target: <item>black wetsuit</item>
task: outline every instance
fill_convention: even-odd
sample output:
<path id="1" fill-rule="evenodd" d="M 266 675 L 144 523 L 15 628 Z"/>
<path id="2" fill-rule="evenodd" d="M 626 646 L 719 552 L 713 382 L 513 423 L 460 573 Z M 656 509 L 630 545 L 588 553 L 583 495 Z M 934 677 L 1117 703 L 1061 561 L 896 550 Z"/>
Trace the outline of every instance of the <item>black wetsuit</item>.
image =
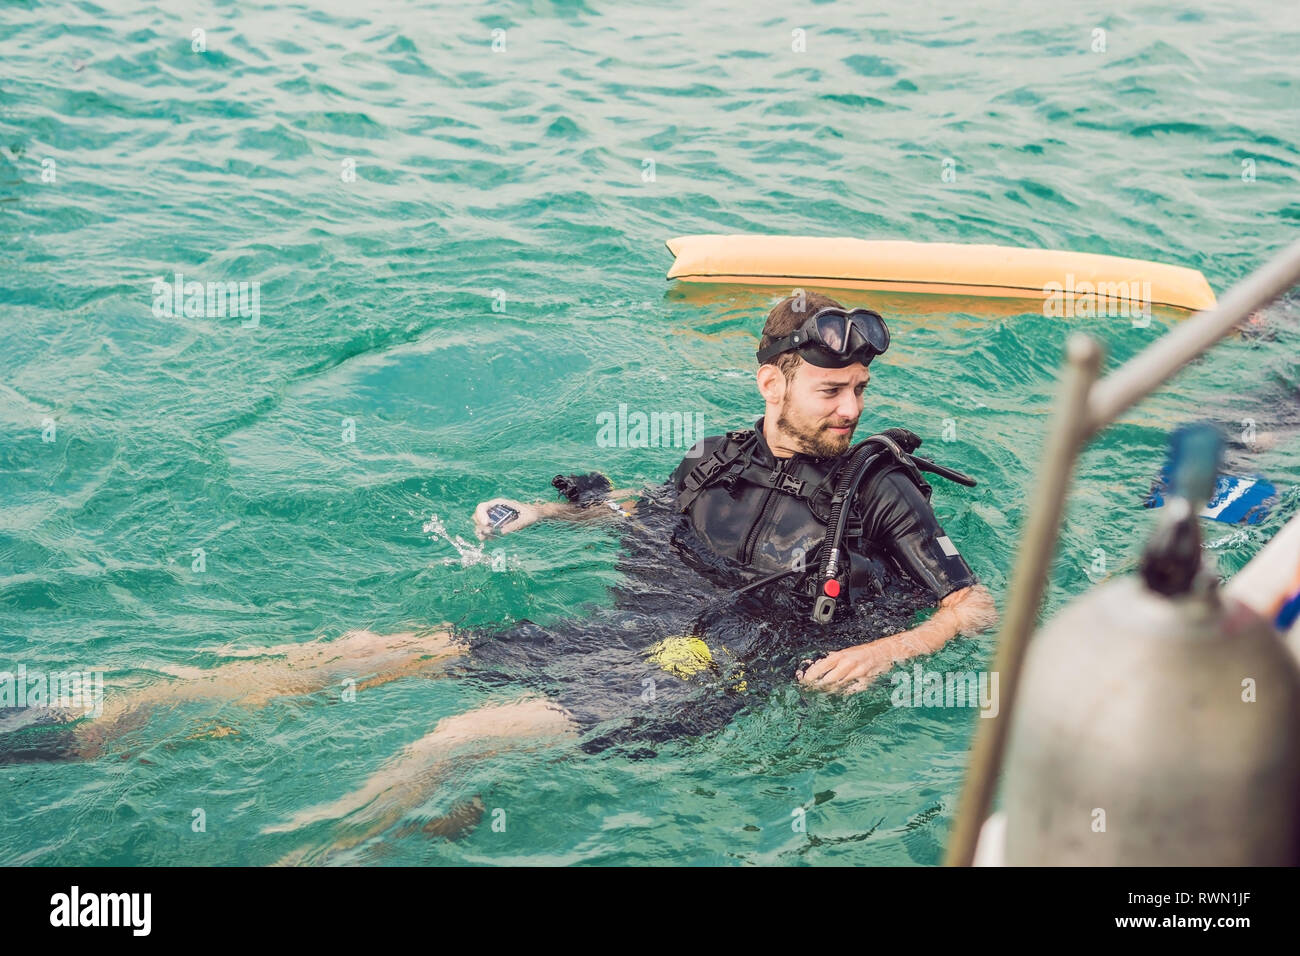
<path id="1" fill-rule="evenodd" d="M 694 531 L 713 554 L 732 560 L 753 577 L 807 563 L 809 556 L 825 537 L 835 478 L 849 457 L 818 458 L 800 453 L 778 460 L 764 438 L 761 416 L 752 429 L 704 439 L 694 447 L 669 479 L 679 492 L 678 509 L 689 513 Z M 893 445 L 882 442 L 852 504 L 845 538 L 851 565 L 844 575 L 852 598 L 884 596 L 888 568 L 897 569 L 933 592 L 936 599 L 977 582 L 975 576 L 938 523 L 929 504 L 931 489 L 913 463 Z"/>
<path id="2" fill-rule="evenodd" d="M 686 477 L 715 451 L 728 451 L 741 433 L 705 438 L 685 458 L 665 484 L 644 493 L 625 531 L 619 565 L 626 582 L 615 588 L 613 606 L 596 609 L 590 616 L 543 626 L 526 620 L 506 629 L 468 632 L 463 636 L 471 648 L 458 668 L 463 676 L 493 685 L 530 686 L 563 703 L 586 733 L 583 748 L 595 752 L 617 745 L 633 755 L 652 755 L 651 743 L 718 730 L 746 705 L 763 700 L 763 691 L 793 681 L 800 661 L 910 628 L 920 611 L 977 580 L 939 526 L 929 505 L 930 487 L 900 461 L 880 460 L 860 489 L 849 524 L 851 602 L 826 626 L 809 619 L 810 600 L 784 581 L 738 596 L 738 587 L 770 571 L 781 569 L 825 535 L 824 519 L 815 515 L 830 496 L 804 497 L 759 481 L 778 465 L 763 439 L 760 417 L 749 470 L 743 476 L 699 489 Z M 781 465 L 783 473 L 802 475 L 805 481 L 832 476 L 845 460 L 798 455 Z"/>

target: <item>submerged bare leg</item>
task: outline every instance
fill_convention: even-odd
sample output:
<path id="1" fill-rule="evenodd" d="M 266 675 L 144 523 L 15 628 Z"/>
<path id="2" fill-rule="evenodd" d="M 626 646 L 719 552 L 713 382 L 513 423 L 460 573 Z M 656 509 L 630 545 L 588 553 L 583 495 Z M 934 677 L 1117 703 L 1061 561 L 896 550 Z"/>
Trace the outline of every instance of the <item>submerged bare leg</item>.
<path id="1" fill-rule="evenodd" d="M 331 844 L 326 853 L 348 849 L 389 828 L 411 810 L 427 800 L 436 785 L 446 776 L 456 760 L 486 757 L 503 749 L 532 746 L 577 735 L 577 727 L 568 711 L 546 698 L 532 698 L 488 705 L 440 720 L 431 732 L 411 744 L 372 775 L 361 788 L 333 802 L 302 811 L 286 823 L 264 828 L 263 833 L 292 831 L 322 821 L 348 817 L 345 827 L 348 833 Z M 307 862 L 311 853 L 304 851 L 287 856 L 281 863 Z"/>
<path id="2" fill-rule="evenodd" d="M 241 659 L 212 668 L 184 667 L 164 668 L 175 680 L 120 694 L 107 693 L 102 715 L 77 723 L 71 732 L 76 736 L 69 755 L 84 758 L 97 757 L 108 742 L 141 725 L 156 708 L 203 701 L 221 705 L 232 704 L 245 709 L 258 709 L 277 697 L 316 693 L 350 679 L 356 682 L 350 688 L 358 692 L 402 677 L 418 674 L 434 675 L 464 650 L 464 645 L 454 641 L 448 630 L 429 630 L 382 634 L 367 630 L 351 631 L 334 640 L 282 645 L 261 650 L 239 650 L 230 655 Z"/>

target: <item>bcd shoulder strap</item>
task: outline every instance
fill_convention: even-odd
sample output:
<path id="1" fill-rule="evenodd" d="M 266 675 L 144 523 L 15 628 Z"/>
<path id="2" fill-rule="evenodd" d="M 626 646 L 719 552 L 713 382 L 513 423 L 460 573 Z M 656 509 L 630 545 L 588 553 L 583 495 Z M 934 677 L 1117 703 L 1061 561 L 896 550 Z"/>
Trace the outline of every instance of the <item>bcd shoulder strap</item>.
<path id="1" fill-rule="evenodd" d="M 899 470 L 915 485 L 927 501 L 931 498 L 932 489 L 911 457 L 886 436 L 879 435 L 871 437 L 881 439 L 882 450 L 872 461 L 869 471 L 858 488 L 856 504 L 865 502 L 870 499 L 872 487 L 887 474 Z M 865 531 L 864 523 L 867 514 L 851 512 L 849 525 L 846 531 L 846 538 L 861 537 Z"/>
<path id="2" fill-rule="evenodd" d="M 725 480 L 733 485 L 739 471 L 751 463 L 752 452 L 757 446 L 757 436 L 753 428 L 727 432 L 723 443 L 689 472 L 683 480 L 683 487 L 678 500 L 677 509 L 680 513 L 686 511 L 697 496 L 706 488 Z"/>
<path id="3" fill-rule="evenodd" d="M 846 534 L 849 539 L 862 535 L 865 518 L 865 505 L 871 487 L 884 475 L 897 469 L 903 471 L 929 501 L 931 488 L 910 456 L 889 436 L 878 434 L 863 440 L 854 450 L 868 443 L 876 444 L 877 450 L 865 463 L 866 473 L 851 504 Z M 842 472 L 853 454 L 853 449 L 843 457 L 839 464 L 814 491 L 810 498 L 810 507 L 823 523 L 828 520 L 830 511 L 835 499 L 835 490 Z"/>
<path id="4" fill-rule="evenodd" d="M 871 437 L 878 439 L 888 447 L 895 462 L 913 482 L 928 501 L 932 493 L 932 488 L 925 480 L 914 459 L 907 453 L 891 438 L 885 435 L 877 435 Z"/>

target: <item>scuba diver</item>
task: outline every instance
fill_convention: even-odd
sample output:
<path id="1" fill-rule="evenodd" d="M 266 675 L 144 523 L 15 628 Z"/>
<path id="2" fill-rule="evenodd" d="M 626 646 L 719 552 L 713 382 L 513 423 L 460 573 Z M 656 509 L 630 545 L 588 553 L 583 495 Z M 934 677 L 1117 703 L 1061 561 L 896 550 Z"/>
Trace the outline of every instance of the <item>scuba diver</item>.
<path id="1" fill-rule="evenodd" d="M 516 533 L 542 520 L 605 521 L 625 527 L 619 564 L 627 583 L 614 587 L 614 602 L 582 618 L 544 626 L 525 620 L 509 627 L 456 633 L 453 645 L 463 653 L 439 661 L 438 670 L 513 695 L 445 719 L 374 773 L 358 790 L 263 831 L 286 832 L 328 821 L 341 821 L 326 858 L 386 830 L 476 758 L 573 739 L 589 754 L 616 749 L 635 760 L 654 755 L 663 742 L 704 735 L 728 724 L 738 712 L 794 678 L 806 689 L 848 694 L 862 691 L 897 661 L 937 651 L 958 634 L 975 634 L 997 623 L 994 602 L 935 518 L 922 470 L 973 486 L 968 477 L 913 454 L 921 439 L 907 429 L 890 429 L 849 447 L 861 414 L 870 361 L 889 347 L 889 331 L 877 312 L 845 309 L 827 296 L 800 292 L 779 302 L 768 315 L 758 352 L 757 384 L 766 409 L 753 428 L 704 438 L 693 447 L 665 484 L 636 491 L 614 487 L 599 473 L 555 477 L 562 501 L 529 503 L 499 496 L 477 505 L 474 516 L 477 537 Z M 484 805 L 478 796 L 424 826 L 435 834 L 472 825 Z M 320 862 L 323 857 L 302 851 L 281 862 Z"/>
<path id="2" fill-rule="evenodd" d="M 770 310 L 758 348 L 757 385 L 766 409 L 752 428 L 704 438 L 693 447 L 666 482 L 654 488 L 617 490 L 599 473 L 555 477 L 562 501 L 529 503 L 496 497 L 475 508 L 478 537 L 515 533 L 541 520 L 608 521 L 624 529 L 619 564 L 625 582 L 613 588 L 613 604 L 546 627 L 526 619 L 506 628 L 463 631 L 447 626 L 387 635 L 357 630 L 339 640 L 245 652 L 258 658 L 175 675 L 186 679 L 110 706 L 111 720 L 91 722 L 65 746 L 65 756 L 97 756 L 107 740 L 138 725 L 149 707 L 190 701 L 263 703 L 277 695 L 312 693 L 352 676 L 361 688 L 405 676 L 460 677 L 491 691 L 492 702 L 442 720 L 375 772 L 359 789 L 331 803 L 309 809 L 263 832 L 289 831 L 327 820 L 343 820 L 329 852 L 345 850 L 392 826 L 468 762 L 497 752 L 576 739 L 586 753 L 617 749 L 635 759 L 653 755 L 657 745 L 718 730 L 770 691 L 796 680 L 807 689 L 840 693 L 861 692 L 897 661 L 936 651 L 957 635 L 985 631 L 998 619 L 993 601 L 935 518 L 922 470 L 970 485 L 971 479 L 914 454 L 921 438 L 898 427 L 850 445 L 862 412 L 871 361 L 889 348 L 889 332 L 879 313 L 846 309 L 827 296 L 797 291 Z M 474 817 L 475 807 L 458 806 L 447 817 L 455 822 Z"/>
<path id="3" fill-rule="evenodd" d="M 692 449 L 670 477 L 677 511 L 689 515 L 691 533 L 713 560 L 747 583 L 741 592 L 756 591 L 801 574 L 795 589 L 812 603 L 814 621 L 829 622 L 842 595 L 850 603 L 885 598 L 892 570 L 929 591 L 940 609 L 925 625 L 828 653 L 797 674 L 803 684 L 822 690 L 856 691 L 900 660 L 936 650 L 954 636 L 986 629 L 997 620 L 993 601 L 937 522 L 929 503 L 932 488 L 921 477 L 922 469 L 973 486 L 973 480 L 913 454 L 922 439 L 904 428 L 889 429 L 848 449 L 862 412 L 871 359 L 887 351 L 890 334 L 880 314 L 866 309 L 847 310 L 826 295 L 800 292 L 779 302 L 769 313 L 758 351 L 757 383 L 766 410 L 751 429 L 705 438 Z M 559 503 L 524 503 L 497 497 L 478 506 L 475 516 L 478 537 L 514 532 L 546 518 L 577 520 L 623 517 L 629 509 L 616 503 L 631 492 L 609 490 L 608 481 L 594 474 L 554 481 L 569 500 Z"/>

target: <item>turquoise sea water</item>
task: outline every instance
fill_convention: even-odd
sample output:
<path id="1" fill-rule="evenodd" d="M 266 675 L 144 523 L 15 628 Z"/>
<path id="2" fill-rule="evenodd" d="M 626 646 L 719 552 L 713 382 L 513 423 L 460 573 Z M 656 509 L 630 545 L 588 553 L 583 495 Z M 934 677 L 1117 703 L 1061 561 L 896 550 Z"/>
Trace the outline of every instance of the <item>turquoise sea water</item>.
<path id="1" fill-rule="evenodd" d="M 507 3 L 488 5 L 6 2 L 0 23 L 0 668 L 104 668 L 109 688 L 163 681 L 163 666 L 215 666 L 214 647 L 247 648 L 447 622 L 468 626 L 555 620 L 608 600 L 618 542 L 608 529 L 564 524 L 530 528 L 469 559 L 424 527 L 437 514 L 451 536 L 472 539 L 472 507 L 492 495 L 550 499 L 552 474 L 599 467 L 627 483 L 662 481 L 683 449 L 599 447 L 596 416 L 629 409 L 702 414 L 709 434 L 750 424 L 760 414 L 751 361 L 763 315 L 780 290 L 667 286 L 666 237 L 734 232 L 997 243 L 1109 253 L 1197 267 L 1220 294 L 1293 237 L 1300 218 L 1296 17 L 1291 4 L 1073 5 L 1066 11 L 1029 3 L 865 11 L 854 5 Z M 494 755 L 433 789 L 415 819 L 476 796 L 509 815 L 505 833 L 483 823 L 456 840 L 393 831 L 354 858 L 396 863 L 938 863 L 963 777 L 975 711 L 891 708 L 887 686 L 849 699 L 761 700 L 720 733 L 667 746 L 653 761 L 585 755 L 564 747 Z M 262 828 L 350 790 L 438 720 L 487 700 L 485 689 L 453 680 L 404 679 L 363 693 L 346 707 L 330 692 L 220 713 L 218 733 L 182 708 L 161 713 L 97 761 L 0 766 L 0 863 L 263 864 L 330 838 L 326 828 L 264 836 Z M 944 310 L 887 302 L 895 345 L 874 371 L 859 436 L 900 423 L 919 432 L 932 456 L 980 477 L 974 491 L 935 481 L 935 511 L 970 563 L 1002 602 L 1068 330 L 1094 330 L 1117 365 L 1176 321 L 1056 320 L 973 301 Z M 1237 570 L 1300 504 L 1296 431 L 1300 365 L 1295 302 L 1270 307 L 1258 335 L 1228 341 L 1107 431 L 1082 460 L 1046 602 L 1051 610 L 1104 575 L 1129 569 L 1153 514 L 1140 507 L 1171 425 L 1206 414 L 1237 435 L 1249 419 L 1268 440 L 1235 451 L 1236 470 L 1264 473 L 1285 489 L 1275 515 L 1258 527 L 1205 526 L 1224 573 Z M 180 272 L 189 280 L 259 282 L 259 320 L 154 315 L 153 279 Z M 988 637 L 954 642 L 926 665 L 943 671 L 985 667 L 993 648 Z"/>

